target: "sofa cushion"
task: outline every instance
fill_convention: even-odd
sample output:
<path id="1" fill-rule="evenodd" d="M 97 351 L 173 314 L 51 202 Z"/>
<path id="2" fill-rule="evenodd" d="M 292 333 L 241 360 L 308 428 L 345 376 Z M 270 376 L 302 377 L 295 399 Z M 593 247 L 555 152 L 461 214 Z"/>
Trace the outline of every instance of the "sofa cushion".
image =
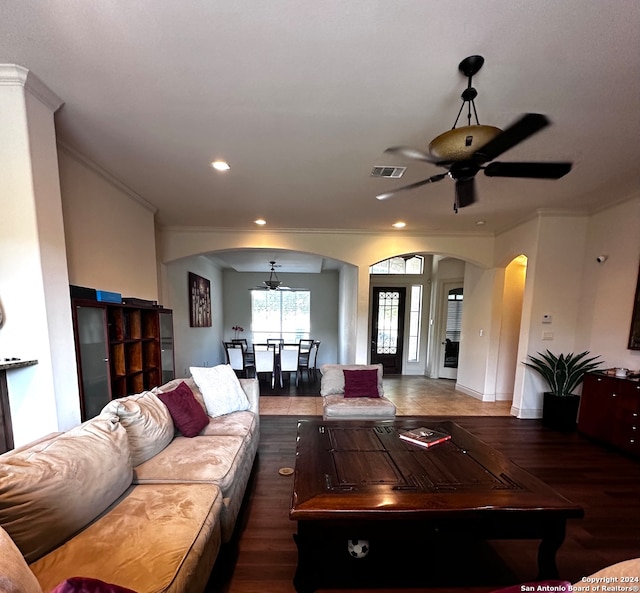
<path id="1" fill-rule="evenodd" d="M 200 433 L 201 436 L 240 436 L 244 438 L 252 437 L 258 429 L 259 417 L 251 411 L 241 411 L 217 417 L 208 417 L 208 424 Z"/>
<path id="2" fill-rule="evenodd" d="M 349 370 L 345 369 L 344 372 L 345 381 L 344 398 L 354 398 L 361 397 L 380 398 L 377 387 L 377 369 Z"/>
<path id="3" fill-rule="evenodd" d="M 33 574 L 20 551 L 6 532 L 0 526 L 0 593 L 42 593 L 42 590 L 36 578 Z"/>
<path id="4" fill-rule="evenodd" d="M 225 364 L 212 367 L 190 367 L 191 373 L 203 396 L 208 416 L 214 417 L 238 411 L 248 410 L 250 406 L 249 401 L 235 373 L 230 365 Z"/>
<path id="5" fill-rule="evenodd" d="M 101 513 L 123 493 L 132 482 L 132 469 L 127 434 L 114 415 L 103 414 L 46 442 L 10 455 L 4 455 L 0 461 L 0 523 L 9 534 L 29 563 L 55 548 Z"/>
<path id="6" fill-rule="evenodd" d="M 370 365 L 350 365 L 326 364 L 321 366 L 321 383 L 320 394 L 324 396 L 336 394 L 344 394 L 344 370 L 366 370 L 375 369 L 377 372 L 377 384 L 379 397 L 384 396 L 383 385 L 383 369 L 382 364 Z"/>
<path id="7" fill-rule="evenodd" d="M 391 401 L 384 397 L 378 398 L 352 398 L 348 399 L 338 393 L 333 395 L 325 396 L 323 400 L 323 417 L 326 419 L 336 418 L 337 419 L 394 419 L 396 412 L 396 407 Z"/>
<path id="8" fill-rule="evenodd" d="M 220 519 L 222 540 L 228 542 L 233 532 L 253 463 L 258 445 L 258 438 L 228 435 L 210 436 L 199 436 L 189 439 L 180 436 L 176 437 L 168 447 L 153 458 L 134 469 L 134 482 L 141 484 L 162 483 L 212 483 L 219 487 L 222 493 L 224 503 Z"/>
<path id="9" fill-rule="evenodd" d="M 167 407 L 161 402 L 155 394 L 149 391 L 113 400 L 104 407 L 103 412 L 107 412 L 117 415 L 128 436 L 133 466 L 136 466 L 152 457 L 167 446 L 173 438 L 175 433 L 174 425 Z"/>
<path id="10" fill-rule="evenodd" d="M 242 436 L 223 435 L 221 436 L 200 436 L 190 439 L 182 437 L 176 437 L 168 447 L 148 461 L 134 468 L 134 476 L 133 481 L 140 484 L 145 483 L 203 482 L 214 483 L 220 488 L 225 496 L 234 478 L 234 473 L 245 452 Z"/>
<path id="11" fill-rule="evenodd" d="M 210 484 L 155 484 L 131 487 L 107 512 L 58 548 L 30 565 L 43 590 L 48 592 L 64 580 L 80 575 L 110 583 L 141 593 L 184 593 L 190 591 L 204 591 L 221 543 L 219 518 L 222 508 L 222 497 L 218 488 Z"/>
<path id="12" fill-rule="evenodd" d="M 167 406 L 175 426 L 184 437 L 193 437 L 200 433 L 208 423 L 208 417 L 205 411 L 197 401 L 189 387 L 182 381 L 173 391 L 165 392 L 158 392 L 157 397 Z"/>

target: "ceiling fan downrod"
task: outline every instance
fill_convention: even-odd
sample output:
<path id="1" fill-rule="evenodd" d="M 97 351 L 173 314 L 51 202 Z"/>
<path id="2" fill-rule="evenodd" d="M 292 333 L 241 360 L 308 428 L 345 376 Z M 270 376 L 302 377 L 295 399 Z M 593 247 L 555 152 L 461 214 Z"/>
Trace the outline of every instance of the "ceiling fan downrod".
<path id="1" fill-rule="evenodd" d="M 471 126 L 472 110 L 475 117 L 476 125 L 480 125 L 475 104 L 475 99 L 478 94 L 477 90 L 472 86 L 472 78 L 481 68 L 484 63 L 484 57 L 477 55 L 466 57 L 459 65 L 459 69 L 468 79 L 467 88 L 462 92 L 461 97 L 463 102 L 458 113 L 452 129 L 455 129 L 461 114 L 466 103 L 468 107 L 467 118 L 469 127 Z"/>

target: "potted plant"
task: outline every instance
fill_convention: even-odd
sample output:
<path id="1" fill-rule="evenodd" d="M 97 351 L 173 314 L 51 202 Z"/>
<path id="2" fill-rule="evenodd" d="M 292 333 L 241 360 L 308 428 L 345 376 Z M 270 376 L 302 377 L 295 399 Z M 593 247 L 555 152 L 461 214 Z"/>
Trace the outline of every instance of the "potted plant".
<path id="1" fill-rule="evenodd" d="M 569 431 L 575 429 L 580 396 L 573 394 L 574 389 L 581 383 L 586 372 L 596 370 L 601 363 L 596 361 L 600 356 L 588 357 L 591 352 L 587 351 L 577 354 L 570 353 L 556 356 L 547 349 L 546 353 L 537 353 L 538 357 L 528 355 L 530 362 L 523 363 L 538 372 L 548 384 L 550 391 L 543 394 L 543 423 L 553 428 Z"/>

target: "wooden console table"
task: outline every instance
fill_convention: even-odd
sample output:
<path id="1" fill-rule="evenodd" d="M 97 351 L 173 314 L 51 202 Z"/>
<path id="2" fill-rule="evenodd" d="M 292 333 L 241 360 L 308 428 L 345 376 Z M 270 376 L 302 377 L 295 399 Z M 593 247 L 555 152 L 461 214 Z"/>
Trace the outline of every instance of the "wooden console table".
<path id="1" fill-rule="evenodd" d="M 8 388 L 6 376 L 7 371 L 34 365 L 39 361 L 33 360 L 0 359 L 0 454 L 14 448 L 13 434 L 10 409 Z"/>

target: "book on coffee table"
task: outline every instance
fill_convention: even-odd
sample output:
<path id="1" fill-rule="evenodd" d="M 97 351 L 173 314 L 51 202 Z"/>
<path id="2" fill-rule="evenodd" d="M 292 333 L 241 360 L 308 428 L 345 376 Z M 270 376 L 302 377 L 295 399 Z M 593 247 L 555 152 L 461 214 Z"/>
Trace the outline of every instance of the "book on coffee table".
<path id="1" fill-rule="evenodd" d="M 399 431 L 398 436 L 402 439 L 423 447 L 430 447 L 448 440 L 451 439 L 451 435 L 447 433 L 435 430 L 425 427 L 420 427 L 415 429 Z"/>

